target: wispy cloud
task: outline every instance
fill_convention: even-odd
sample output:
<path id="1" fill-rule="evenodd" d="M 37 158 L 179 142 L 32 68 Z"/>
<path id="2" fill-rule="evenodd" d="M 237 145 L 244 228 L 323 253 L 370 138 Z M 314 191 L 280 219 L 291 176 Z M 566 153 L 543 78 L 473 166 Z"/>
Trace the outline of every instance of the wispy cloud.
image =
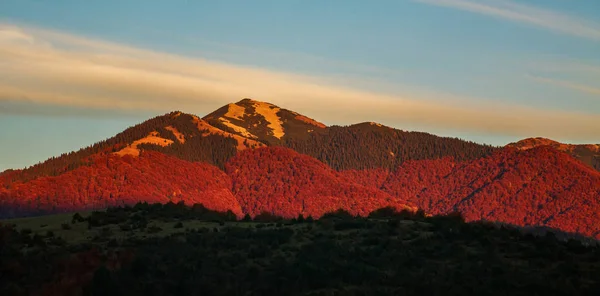
<path id="1" fill-rule="evenodd" d="M 457 98 L 447 95 L 428 95 L 409 93 L 378 93 L 332 83 L 330 79 L 235 65 L 147 50 L 43 29 L 6 24 L 0 27 L 0 104 L 33 104 L 85 108 L 98 111 L 115 110 L 122 112 L 166 112 L 177 109 L 188 112 L 208 111 L 223 104 L 246 97 L 269 101 L 305 113 L 328 123 L 343 124 L 361 121 L 377 121 L 396 126 L 427 126 L 438 130 L 443 129 L 516 136 L 537 136 L 588 141 L 600 134 L 600 119 L 597 115 L 562 111 L 545 110 L 529 107 L 494 104 L 484 100 Z"/>
<path id="2" fill-rule="evenodd" d="M 516 3 L 512 1 L 502 0 L 415 0 L 415 1 L 428 4 L 453 8 L 472 12 L 535 26 L 556 32 L 591 40 L 600 41 L 600 24 L 554 11 L 537 7 Z"/>
<path id="3" fill-rule="evenodd" d="M 565 88 L 589 94 L 596 96 L 600 96 L 600 88 L 582 84 L 576 83 L 571 81 L 551 78 L 532 75 L 528 75 L 528 77 L 538 82 L 548 84 Z"/>
<path id="4" fill-rule="evenodd" d="M 588 78 L 595 81 L 600 81 L 600 61 L 594 60 L 588 60 L 578 59 L 562 56 L 551 56 L 547 57 L 531 57 L 528 63 L 530 68 L 536 71 L 540 71 L 550 73 L 568 73 Z"/>

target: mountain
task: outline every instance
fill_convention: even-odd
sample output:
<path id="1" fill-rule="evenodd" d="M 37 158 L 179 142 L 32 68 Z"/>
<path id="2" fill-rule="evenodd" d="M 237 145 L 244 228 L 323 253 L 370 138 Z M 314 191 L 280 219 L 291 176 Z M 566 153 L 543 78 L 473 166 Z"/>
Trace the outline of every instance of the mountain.
<path id="1" fill-rule="evenodd" d="M 458 160 L 473 159 L 489 154 L 497 148 L 452 138 L 446 138 L 424 133 L 402 131 L 372 123 L 359 124 L 346 127 L 335 126 L 330 128 L 303 115 L 267 103 L 246 99 L 234 104 L 229 104 L 206 116 L 203 120 L 197 116 L 177 111 L 153 118 L 129 128 L 115 136 L 74 152 L 69 152 L 22 170 L 9 170 L 0 174 L 0 185 L 5 187 L 14 182 L 23 182 L 43 176 L 57 176 L 86 164 L 92 155 L 99 154 L 137 155 L 140 150 L 153 150 L 188 161 L 201 161 L 223 168 L 226 162 L 238 152 L 250 148 L 256 148 L 271 145 L 283 146 L 314 157 L 327 164 L 336 170 L 378 168 L 392 169 L 406 160 L 436 158 L 451 156 Z M 275 138 L 271 123 L 261 114 L 266 114 L 271 121 L 281 120 L 284 135 L 279 139 Z M 238 131 L 223 124 L 221 119 L 226 119 L 239 125 Z M 243 122 L 229 117 L 240 113 L 239 108 L 244 109 Z M 240 133 L 241 128 L 253 133 L 249 134 Z M 230 108 L 239 111 L 228 113 Z M 273 111 L 269 114 L 266 109 Z"/>
<path id="2" fill-rule="evenodd" d="M 0 173 L 0 216 L 7 217 L 105 208 L 112 205 L 133 204 L 141 201 L 199 203 L 210 209 L 234 212 L 238 217 L 247 214 L 254 216 L 264 213 L 292 218 L 300 215 L 318 217 L 329 211 L 343 209 L 355 215 L 365 215 L 377 208 L 391 206 L 400 209 L 421 209 L 430 214 L 461 212 L 468 221 L 489 220 L 524 226 L 543 226 L 600 237 L 600 173 L 584 163 L 585 151 L 598 151 L 592 146 L 574 146 L 539 140 L 522 141 L 502 148 L 417 132 L 408 132 L 369 122 L 346 126 L 326 126 L 303 115 L 267 103 L 245 99 L 239 102 L 227 105 L 204 117 L 178 112 L 173 112 L 147 120 L 110 138 L 75 152 L 70 152 L 22 170 L 10 170 Z"/>
<path id="3" fill-rule="evenodd" d="M 541 146 L 549 146 L 555 149 L 569 154 L 599 171 L 600 171 L 600 144 L 591 144 L 577 145 L 565 144 L 548 139 L 539 137 L 537 138 L 528 138 L 515 143 L 508 144 L 507 146 L 514 147 L 522 150 L 526 150 Z"/>

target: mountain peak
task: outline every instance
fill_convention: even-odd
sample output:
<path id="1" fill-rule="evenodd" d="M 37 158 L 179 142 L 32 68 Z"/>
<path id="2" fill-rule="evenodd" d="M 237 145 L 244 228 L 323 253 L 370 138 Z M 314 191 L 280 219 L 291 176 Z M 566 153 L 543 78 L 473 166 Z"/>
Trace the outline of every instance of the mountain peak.
<path id="1" fill-rule="evenodd" d="M 327 128 L 324 124 L 296 112 L 281 108 L 271 103 L 254 100 L 255 99 L 245 98 L 236 103 L 227 104 L 203 118 L 210 124 L 221 129 L 249 139 L 253 139 L 265 143 L 278 143 L 286 137 L 302 137 L 316 130 Z"/>
<path id="2" fill-rule="evenodd" d="M 251 103 L 249 104 L 254 103 L 268 103 L 266 102 L 262 102 L 254 100 L 250 98 L 245 98 L 241 100 L 234 104 L 246 104 Z"/>
<path id="3" fill-rule="evenodd" d="M 551 146 L 558 150 L 565 152 L 570 150 L 572 145 L 563 144 L 559 142 L 549 139 L 541 137 L 536 137 L 534 138 L 527 138 L 514 143 L 511 143 L 506 146 L 508 146 L 517 148 L 521 150 L 527 150 L 541 146 Z"/>

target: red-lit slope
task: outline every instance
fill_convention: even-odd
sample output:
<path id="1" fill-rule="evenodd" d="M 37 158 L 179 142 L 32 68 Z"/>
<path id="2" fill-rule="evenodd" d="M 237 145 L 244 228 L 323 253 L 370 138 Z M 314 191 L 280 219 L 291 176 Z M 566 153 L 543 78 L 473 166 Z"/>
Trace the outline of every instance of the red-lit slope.
<path id="1" fill-rule="evenodd" d="M 390 171 L 382 168 L 374 168 L 376 169 L 354 170 L 349 170 L 339 171 L 340 175 L 352 182 L 368 187 L 380 189 L 383 185 L 390 175 Z"/>
<path id="2" fill-rule="evenodd" d="M 466 163 L 455 164 L 449 160 L 407 162 L 389 177 L 383 186 L 383 190 L 433 214 L 446 213 L 455 210 L 462 212 L 467 220 L 484 220 L 499 221 L 519 225 L 540 225 L 552 227 L 571 232 L 577 232 L 598 237 L 600 233 L 600 173 L 587 166 L 570 156 L 549 147 L 540 147 L 520 152 L 514 148 L 506 148 L 490 156 Z"/>
<path id="3" fill-rule="evenodd" d="M 222 211 L 231 210 L 238 216 L 242 216 L 241 208 L 230 191 L 231 181 L 224 172 L 209 164 L 189 162 L 157 152 L 145 151 L 138 157 L 109 155 L 100 155 L 92 156 L 91 165 L 83 166 L 55 177 L 42 177 L 23 183 L 13 183 L 9 189 L 0 189 L 1 213 L 3 217 L 43 212 L 74 211 L 103 208 L 110 205 L 131 204 L 141 201 L 165 203 L 183 201 L 187 204 L 201 203 L 210 209 Z"/>
<path id="4" fill-rule="evenodd" d="M 226 170 L 233 182 L 233 191 L 244 211 L 252 216 L 265 212 L 286 217 L 295 217 L 301 213 L 305 216 L 320 217 L 325 213 L 341 209 L 346 210 L 355 215 L 366 215 L 376 209 L 387 206 L 405 207 L 389 195 L 375 188 L 366 187 L 352 182 L 346 177 L 336 172 L 324 164 L 313 158 L 283 147 L 269 147 L 241 152 L 226 165 Z"/>

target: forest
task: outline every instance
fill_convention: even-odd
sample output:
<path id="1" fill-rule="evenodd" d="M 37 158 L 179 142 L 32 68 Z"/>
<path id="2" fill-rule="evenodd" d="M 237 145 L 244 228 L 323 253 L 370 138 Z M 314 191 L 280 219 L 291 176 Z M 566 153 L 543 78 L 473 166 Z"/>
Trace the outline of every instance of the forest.
<path id="1" fill-rule="evenodd" d="M 523 151 L 515 148 L 504 148 L 484 157 L 470 161 L 457 162 L 451 157 L 429 160 L 408 160 L 392 171 L 381 168 L 337 171 L 314 158 L 283 147 L 266 147 L 240 151 L 224 165 L 224 170 L 203 162 L 190 162 L 160 152 L 144 150 L 138 157 L 97 154 L 90 158 L 91 163 L 58 176 L 42 177 L 23 183 L 17 182 L 0 189 L 0 216 L 5 217 L 29 216 L 50 213 L 100 209 L 115 205 L 134 204 L 140 201 L 165 203 L 183 201 L 187 204 L 202 203 L 213 210 L 230 210 L 240 217 L 248 213 L 252 217 L 264 212 L 288 218 L 301 214 L 318 218 L 327 212 L 343 209 L 354 215 L 364 216 L 378 208 L 391 206 L 398 209 L 423 210 L 429 214 L 445 214 L 455 211 L 461 212 L 468 221 L 488 220 L 523 226 L 545 226 L 595 237 L 600 237 L 600 173 L 564 153 L 545 146 Z"/>
<path id="2" fill-rule="evenodd" d="M 26 228 L 5 220 L 0 232 L 0 292 L 4 295 L 424 295 L 462 295 L 466 294 L 487 295 L 587 295 L 600 289 L 600 249 L 596 240 L 582 240 L 573 236 L 560 240 L 555 232 L 536 234 L 511 226 L 487 222 L 466 223 L 461 215 L 456 213 L 439 216 L 427 216 L 422 212 L 400 211 L 390 208 L 379 209 L 364 217 L 357 217 L 345 211 L 328 212 L 319 219 L 301 216 L 289 220 L 264 212 L 253 219 L 247 216 L 239 220 L 233 213 L 211 211 L 201 205 L 187 206 L 170 202 L 164 205 L 144 203 L 65 217 L 60 230 L 49 231 L 50 226 Z M 70 232 L 80 232 L 91 237 L 80 244 L 64 239 Z"/>

